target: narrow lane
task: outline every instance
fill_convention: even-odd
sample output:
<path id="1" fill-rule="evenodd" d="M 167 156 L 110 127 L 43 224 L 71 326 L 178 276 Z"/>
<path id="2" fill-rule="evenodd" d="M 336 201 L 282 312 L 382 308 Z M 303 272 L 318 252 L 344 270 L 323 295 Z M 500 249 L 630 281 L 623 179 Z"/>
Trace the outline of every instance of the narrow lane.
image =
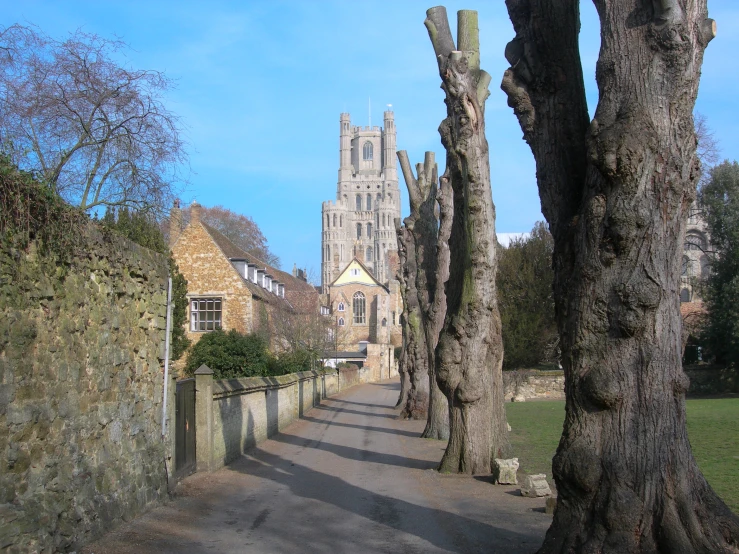
<path id="1" fill-rule="evenodd" d="M 541 543 L 552 518 L 543 513 L 544 500 L 518 497 L 516 487 L 492 486 L 488 480 L 439 474 L 434 470 L 443 453 L 444 443 L 418 438 L 424 423 L 396 419 L 397 381 L 357 386 L 325 402 L 280 434 L 249 451 L 242 459 L 212 474 L 196 474 L 179 485 L 175 500 L 120 528 L 82 551 L 88 554 L 238 552 L 271 553 L 347 553 L 534 552 Z"/>

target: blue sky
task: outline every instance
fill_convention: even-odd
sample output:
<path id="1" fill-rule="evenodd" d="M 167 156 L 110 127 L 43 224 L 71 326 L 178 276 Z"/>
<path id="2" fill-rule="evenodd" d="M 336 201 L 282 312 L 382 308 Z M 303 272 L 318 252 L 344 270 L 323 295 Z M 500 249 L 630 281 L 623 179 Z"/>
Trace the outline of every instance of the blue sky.
<path id="1" fill-rule="evenodd" d="M 205 2 L 183 1 L 1 1 L 0 23 L 33 23 L 56 39 L 78 28 L 110 38 L 117 36 L 132 46 L 125 61 L 135 68 L 161 70 L 178 83 L 166 99 L 170 109 L 181 116 L 190 146 L 191 182 L 183 197 L 208 206 L 219 204 L 254 218 L 288 271 L 294 263 L 317 271 L 320 267 L 321 201 L 334 199 L 337 176 L 339 113 L 349 111 L 355 124 L 368 125 L 368 98 L 372 100 L 372 124 L 379 125 L 387 103 L 394 106 L 399 149 L 407 150 L 412 162 L 421 161 L 426 150 L 434 150 L 442 166 L 444 157 L 436 128 L 446 114 L 434 55 L 423 21 L 430 2 L 413 0 L 317 0 Z M 486 114 L 498 232 L 527 232 L 541 217 L 533 159 L 498 83 L 507 65 L 502 52 L 514 34 L 502 0 L 446 2 L 453 29 L 458 9 L 477 9 L 480 16 L 481 66 L 493 76 Z M 710 15 L 718 22 L 718 35 L 706 52 L 697 110 L 706 116 L 726 158 L 739 158 L 739 111 L 736 104 L 739 87 L 739 4 L 734 0 L 709 0 Z M 588 87 L 588 101 L 592 113 L 598 98 L 593 75 L 599 47 L 598 24 L 592 2 L 582 1 L 581 54 Z M 403 198 L 403 215 L 407 215 L 407 196 Z"/>

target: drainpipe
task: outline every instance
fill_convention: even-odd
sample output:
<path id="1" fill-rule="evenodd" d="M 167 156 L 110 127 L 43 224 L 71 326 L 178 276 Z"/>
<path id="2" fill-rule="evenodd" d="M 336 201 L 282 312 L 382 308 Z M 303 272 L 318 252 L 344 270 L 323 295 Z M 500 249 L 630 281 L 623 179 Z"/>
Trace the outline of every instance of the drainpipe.
<path id="1" fill-rule="evenodd" d="M 166 434 L 166 426 L 167 406 L 169 374 L 170 342 L 171 317 L 172 309 L 172 279 L 170 275 L 168 280 L 167 305 L 165 339 L 165 362 L 164 375 L 163 398 L 162 421 L 162 437 L 164 438 Z"/>

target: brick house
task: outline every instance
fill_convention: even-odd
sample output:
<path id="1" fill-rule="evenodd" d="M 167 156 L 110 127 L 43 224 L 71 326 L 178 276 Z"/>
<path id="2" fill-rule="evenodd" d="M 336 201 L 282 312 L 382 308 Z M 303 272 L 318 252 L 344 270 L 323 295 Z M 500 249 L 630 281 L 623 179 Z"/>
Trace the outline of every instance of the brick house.
<path id="1" fill-rule="evenodd" d="M 402 342 L 402 333 L 400 325 L 400 315 L 402 311 L 402 301 L 400 297 L 397 281 L 392 280 L 386 286 L 379 282 L 359 259 L 354 258 L 334 280 L 327 287 L 322 301 L 329 309 L 335 320 L 342 342 L 341 347 L 349 349 L 361 343 L 369 343 L 399 346 Z"/>
<path id="2" fill-rule="evenodd" d="M 280 345 L 276 344 L 272 331 L 273 323 L 278 314 L 319 313 L 319 295 L 315 288 L 307 282 L 302 272 L 292 275 L 266 264 L 240 249 L 218 231 L 201 221 L 201 207 L 195 203 L 191 207 L 190 223 L 181 231 L 179 208 L 174 207 L 170 215 L 170 248 L 180 271 L 188 281 L 188 320 L 187 335 L 195 344 L 205 332 L 220 328 L 227 331 L 233 329 L 241 333 L 264 332 L 269 338 L 273 348 L 279 350 Z"/>

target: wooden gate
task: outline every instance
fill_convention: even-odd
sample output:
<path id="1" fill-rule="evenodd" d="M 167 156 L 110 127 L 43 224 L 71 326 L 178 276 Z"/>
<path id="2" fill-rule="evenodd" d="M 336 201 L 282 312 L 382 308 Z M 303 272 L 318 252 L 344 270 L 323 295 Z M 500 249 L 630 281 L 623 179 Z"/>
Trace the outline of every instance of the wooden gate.
<path id="1" fill-rule="evenodd" d="M 194 472 L 196 467 L 195 418 L 195 379 L 191 378 L 176 382 L 176 433 L 175 437 L 176 445 L 176 462 L 175 473 L 178 479 Z"/>

